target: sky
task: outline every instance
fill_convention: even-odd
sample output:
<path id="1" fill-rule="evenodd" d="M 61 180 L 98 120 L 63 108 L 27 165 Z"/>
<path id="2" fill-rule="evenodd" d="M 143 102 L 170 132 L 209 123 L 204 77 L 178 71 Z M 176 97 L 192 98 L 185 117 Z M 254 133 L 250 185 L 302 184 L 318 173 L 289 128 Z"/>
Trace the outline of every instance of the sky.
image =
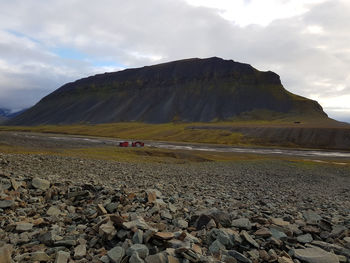
<path id="1" fill-rule="evenodd" d="M 0 0 L 0 108 L 8 108 L 14 111 L 34 105 L 43 97 L 68 82 L 95 74 L 195 57 L 204 58 L 215 56 L 249 64 L 261 71 L 271 70 L 280 75 L 282 83 L 286 89 L 292 92 L 318 101 L 330 117 L 350 123 L 350 0 L 149 0 L 98 0 Z"/>

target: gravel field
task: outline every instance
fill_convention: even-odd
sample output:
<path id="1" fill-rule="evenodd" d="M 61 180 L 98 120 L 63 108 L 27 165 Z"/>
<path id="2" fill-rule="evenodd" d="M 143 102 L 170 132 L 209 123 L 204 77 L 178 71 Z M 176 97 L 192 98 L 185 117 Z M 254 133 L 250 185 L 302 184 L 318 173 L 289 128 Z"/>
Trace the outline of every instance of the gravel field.
<path id="1" fill-rule="evenodd" d="M 284 160 L 257 160 L 176 164 L 118 162 L 36 154 L 0 154 L 0 262 L 54 262 L 58 263 L 75 262 L 170 262 L 277 262 L 281 263 L 310 262 L 350 262 L 350 166 L 302 163 Z"/>

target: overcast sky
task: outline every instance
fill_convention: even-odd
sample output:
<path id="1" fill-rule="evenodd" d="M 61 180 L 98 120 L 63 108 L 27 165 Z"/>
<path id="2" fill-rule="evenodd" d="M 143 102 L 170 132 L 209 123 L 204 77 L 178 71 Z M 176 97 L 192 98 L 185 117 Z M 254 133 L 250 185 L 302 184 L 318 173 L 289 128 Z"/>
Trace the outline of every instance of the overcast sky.
<path id="1" fill-rule="evenodd" d="M 291 92 L 313 99 L 318 100 L 330 117 L 350 122 L 350 0 L 146 0 L 98 0 L 0 0 L 0 108 L 9 108 L 13 110 L 31 106 L 43 97 L 67 82 L 94 74 L 128 68 L 193 57 L 203 58 L 216 56 L 250 64 L 260 70 L 271 70 L 280 75 L 284 87 Z"/>

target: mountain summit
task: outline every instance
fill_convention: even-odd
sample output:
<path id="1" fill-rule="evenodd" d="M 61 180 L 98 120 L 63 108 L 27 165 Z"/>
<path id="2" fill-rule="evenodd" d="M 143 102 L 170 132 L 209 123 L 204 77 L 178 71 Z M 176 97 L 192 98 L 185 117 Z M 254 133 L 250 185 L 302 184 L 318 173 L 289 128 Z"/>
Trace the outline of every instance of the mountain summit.
<path id="1" fill-rule="evenodd" d="M 251 112 L 262 111 L 295 116 L 311 116 L 315 118 L 323 118 L 328 117 L 317 102 L 293 94 L 284 89 L 278 75 L 270 71 L 264 72 L 257 70 L 250 65 L 219 58 L 214 57 L 205 59 L 193 58 L 155 65 L 109 73 L 100 74 L 75 81 L 64 85 L 44 98 L 34 106 L 8 122 L 14 125 L 67 124 L 83 122 L 96 123 L 106 123 L 126 121 L 138 121 L 152 123 L 164 123 L 179 120 L 193 122 L 207 122 L 215 120 L 228 120 Z"/>

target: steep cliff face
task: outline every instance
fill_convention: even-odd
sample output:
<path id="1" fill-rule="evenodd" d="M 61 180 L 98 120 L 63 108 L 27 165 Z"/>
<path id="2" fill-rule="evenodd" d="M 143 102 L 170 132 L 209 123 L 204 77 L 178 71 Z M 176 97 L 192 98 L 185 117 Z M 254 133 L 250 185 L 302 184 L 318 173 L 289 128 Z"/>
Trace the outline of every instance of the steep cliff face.
<path id="1" fill-rule="evenodd" d="M 328 117 L 317 102 L 292 94 L 284 89 L 278 75 L 272 72 L 262 72 L 257 70 L 250 65 L 214 57 L 206 59 L 189 59 L 111 73 L 101 74 L 82 79 L 66 84 L 41 100 L 36 105 L 10 121 L 9 124 L 20 125 L 55 124 L 66 124 L 83 122 L 96 123 L 103 123 L 127 121 L 137 121 L 153 123 L 162 123 L 177 120 L 196 122 L 206 122 L 214 120 L 227 120 L 245 112 L 256 110 L 266 110 L 285 114 L 308 115 L 321 118 Z"/>

